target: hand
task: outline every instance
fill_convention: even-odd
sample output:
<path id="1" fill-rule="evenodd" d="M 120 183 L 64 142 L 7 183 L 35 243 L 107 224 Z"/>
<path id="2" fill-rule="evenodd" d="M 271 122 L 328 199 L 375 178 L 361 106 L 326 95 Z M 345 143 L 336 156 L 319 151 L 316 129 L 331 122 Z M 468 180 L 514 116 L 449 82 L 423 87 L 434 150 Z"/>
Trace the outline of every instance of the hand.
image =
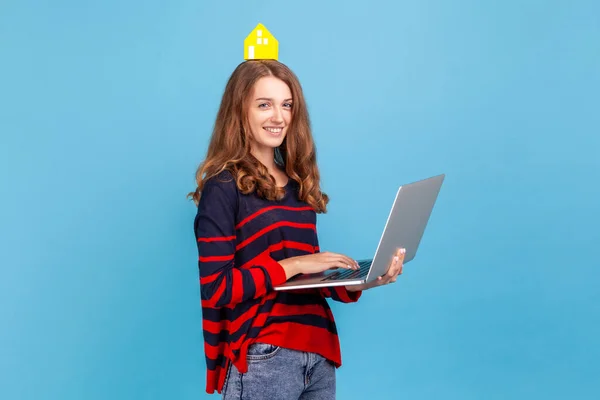
<path id="1" fill-rule="evenodd" d="M 349 257 L 341 254 L 329 252 L 325 252 L 287 258 L 279 262 L 286 272 L 286 280 L 300 273 L 307 274 L 319 273 L 334 268 L 343 268 L 355 270 L 359 269 L 358 262 Z"/>
<path id="2" fill-rule="evenodd" d="M 398 248 L 396 253 L 390 264 L 386 273 L 382 276 L 380 276 L 375 280 L 368 283 L 358 285 L 354 285 L 344 286 L 350 292 L 365 290 L 375 287 L 384 285 L 390 283 L 394 283 L 396 280 L 398 275 L 401 275 L 403 271 L 403 264 L 405 253 L 405 248 Z"/>

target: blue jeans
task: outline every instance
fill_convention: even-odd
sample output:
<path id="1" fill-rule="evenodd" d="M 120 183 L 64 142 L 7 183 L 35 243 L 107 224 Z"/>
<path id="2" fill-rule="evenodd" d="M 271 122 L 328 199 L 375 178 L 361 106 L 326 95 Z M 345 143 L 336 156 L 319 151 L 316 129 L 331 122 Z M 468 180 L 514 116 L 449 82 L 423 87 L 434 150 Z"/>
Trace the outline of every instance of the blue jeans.
<path id="1" fill-rule="evenodd" d="M 247 355 L 248 365 L 248 373 L 241 374 L 233 364 L 229 369 L 222 393 L 225 400 L 262 400 L 335 400 L 336 380 L 336 372 L 333 364 L 318 354 L 295 351 L 267 344 L 257 343 L 249 346 Z"/>

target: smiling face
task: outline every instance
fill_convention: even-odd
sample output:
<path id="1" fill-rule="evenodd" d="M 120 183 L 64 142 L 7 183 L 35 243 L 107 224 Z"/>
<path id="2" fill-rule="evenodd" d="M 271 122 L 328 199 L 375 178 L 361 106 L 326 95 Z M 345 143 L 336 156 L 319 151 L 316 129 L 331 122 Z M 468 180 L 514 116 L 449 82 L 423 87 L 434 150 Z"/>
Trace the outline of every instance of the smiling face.
<path id="1" fill-rule="evenodd" d="M 261 78 L 255 83 L 253 93 L 249 101 L 248 120 L 252 140 L 251 144 L 252 152 L 255 156 L 260 155 L 271 157 L 274 152 L 274 149 L 280 146 L 286 136 L 288 128 L 292 118 L 292 96 L 291 91 L 287 84 L 278 78 L 271 76 Z"/>

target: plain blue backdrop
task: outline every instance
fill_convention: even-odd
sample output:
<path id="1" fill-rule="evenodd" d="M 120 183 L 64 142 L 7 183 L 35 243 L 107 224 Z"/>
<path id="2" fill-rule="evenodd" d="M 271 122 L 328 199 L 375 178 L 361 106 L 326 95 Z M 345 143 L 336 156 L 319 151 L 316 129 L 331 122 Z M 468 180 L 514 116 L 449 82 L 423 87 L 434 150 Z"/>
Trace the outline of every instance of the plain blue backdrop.
<path id="1" fill-rule="evenodd" d="M 300 2 L 252 1 L 58 1 L 4 0 L 0 11 L 0 248 L 0 398 L 8 400 L 206 399 L 196 250 L 192 227 L 195 208 L 184 196 L 195 187 L 194 170 L 203 158 L 225 81 L 243 57 L 243 39 L 261 21 L 280 41 L 280 59 L 294 70 L 302 81 L 312 118 L 324 190 L 331 196 L 330 212 L 317 220 L 322 248 L 361 258 L 372 254 L 399 184 L 446 172 L 447 176 L 418 255 L 396 284 L 365 293 L 357 305 L 332 304 L 339 326 L 344 364 L 338 372 L 339 399 L 600 399 L 600 273 L 598 269 L 600 181 L 600 5 L 597 1 L 475 0 Z"/>

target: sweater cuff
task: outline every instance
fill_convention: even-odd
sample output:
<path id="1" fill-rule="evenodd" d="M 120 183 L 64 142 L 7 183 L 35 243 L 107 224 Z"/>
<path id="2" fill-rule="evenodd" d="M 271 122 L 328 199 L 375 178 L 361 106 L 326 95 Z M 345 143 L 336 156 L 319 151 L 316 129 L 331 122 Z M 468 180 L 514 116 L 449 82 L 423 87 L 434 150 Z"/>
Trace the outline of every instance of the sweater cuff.
<path id="1" fill-rule="evenodd" d="M 336 293 L 340 301 L 346 303 L 352 303 L 358 301 L 362 294 L 362 291 L 349 291 L 343 286 L 336 286 L 332 288 Z"/>
<path id="2" fill-rule="evenodd" d="M 283 267 L 276 261 L 271 257 L 269 255 L 265 255 L 263 259 L 262 265 L 266 270 L 271 282 L 271 285 L 274 287 L 282 284 L 286 282 L 286 273 Z"/>

